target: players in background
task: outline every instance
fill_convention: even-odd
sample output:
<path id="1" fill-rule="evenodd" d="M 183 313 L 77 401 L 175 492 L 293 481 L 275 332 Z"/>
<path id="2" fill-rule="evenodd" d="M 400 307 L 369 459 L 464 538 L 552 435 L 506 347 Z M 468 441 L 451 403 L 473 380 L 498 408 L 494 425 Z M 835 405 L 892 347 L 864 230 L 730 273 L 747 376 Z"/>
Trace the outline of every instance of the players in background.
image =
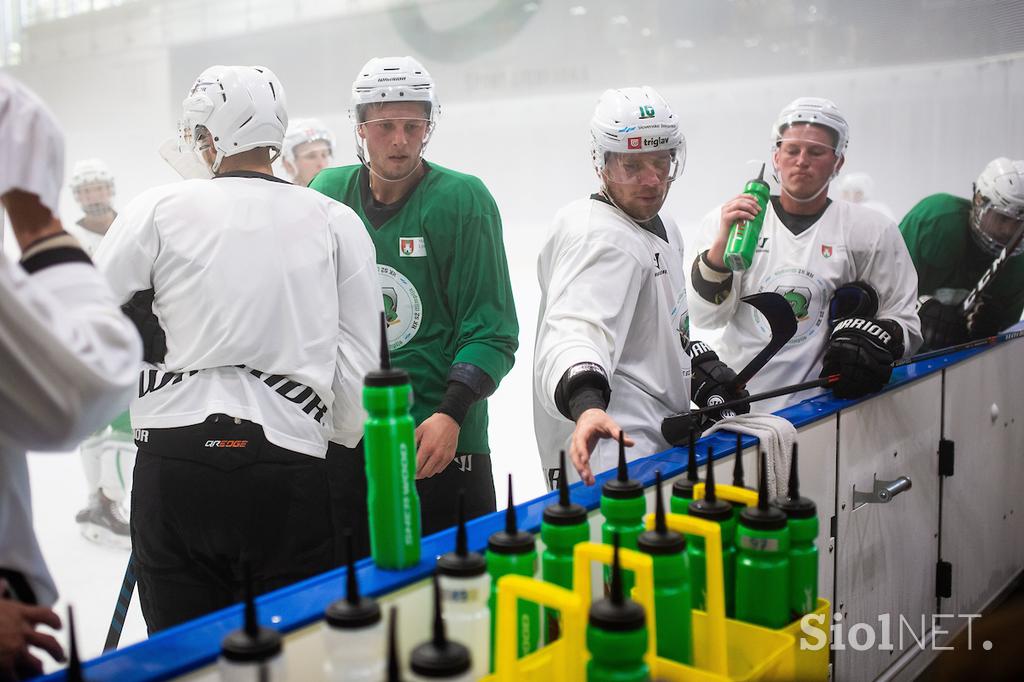
<path id="1" fill-rule="evenodd" d="M 842 200 L 863 205 L 881 213 L 888 219 L 895 221 L 895 216 L 887 205 L 874 199 L 874 181 L 867 173 L 859 172 L 846 173 L 837 180 Z"/>
<path id="2" fill-rule="evenodd" d="M 110 424 L 81 443 L 79 448 L 87 485 L 88 504 L 75 515 L 83 536 L 96 542 L 126 548 L 130 547 L 129 523 L 121 505 L 126 501 L 131 485 L 131 476 L 134 468 L 135 448 L 127 410 Z M 84 159 L 75 164 L 68 186 L 84 215 L 66 228 L 91 256 L 95 252 L 117 214 L 112 205 L 115 189 L 113 174 L 100 159 Z"/>
<path id="3" fill-rule="evenodd" d="M 9 162 L 0 166 L 0 197 L 23 255 L 19 267 L 0 254 L 0 397 L 0 679 L 22 679 L 42 674 L 42 666 L 29 647 L 40 647 L 60 662 L 64 657 L 60 646 L 52 636 L 36 629 L 40 623 L 59 629 L 61 620 L 48 608 L 57 599 L 57 590 L 47 568 L 32 527 L 32 505 L 26 450 L 66 450 L 125 408 L 136 380 L 141 354 L 138 335 L 128 319 L 119 312 L 108 287 L 78 243 L 64 231 L 56 215 L 64 161 L 64 139 L 52 116 L 35 94 L 5 74 L 0 74 L 0 143 Z"/>
<path id="4" fill-rule="evenodd" d="M 771 162 L 780 185 L 779 195 L 772 195 L 751 267 L 734 273 L 724 266 L 723 256 L 731 226 L 738 221 L 753 219 L 760 209 L 755 199 L 744 193 L 713 209 L 704 220 L 691 276 L 690 310 L 693 323 L 702 328 L 725 328 L 721 338 L 721 356 L 731 365 L 743 366 L 769 341 L 769 330 L 757 312 L 739 303 L 742 296 L 764 291 L 781 293 L 792 303 L 799 329 L 787 344 L 747 385 L 754 393 L 834 374 L 841 376 L 832 389 L 837 397 L 856 398 L 881 389 L 890 378 L 892 362 L 912 354 L 921 343 L 920 328 L 915 309 L 917 281 L 908 252 L 894 223 L 876 211 L 845 201 L 832 202 L 828 197 L 829 185 L 842 168 L 849 135 L 848 123 L 833 102 L 822 98 L 802 97 L 784 107 L 773 126 Z M 806 391 L 757 403 L 759 411 L 774 411 L 816 394 Z"/>
<path id="5" fill-rule="evenodd" d="M 588 484 L 594 483 L 594 473 L 614 467 L 617 457 L 615 438 L 624 429 L 633 459 L 670 448 L 659 430 L 663 417 L 689 409 L 691 396 L 703 408 L 714 393 L 727 400 L 748 394 L 727 387 L 736 376 L 705 343 L 689 341 L 683 242 L 673 219 L 659 214 L 672 184 L 685 165 L 686 147 L 678 118 L 653 88 L 645 87 L 605 91 L 599 100 L 590 124 L 593 163 L 600 182 L 600 190 L 588 198 L 575 200 L 558 212 L 538 258 L 538 277 L 542 294 L 536 341 L 534 367 L 534 419 L 539 449 L 550 486 L 554 487 L 560 449 L 568 450 L 576 472 Z"/>
<path id="6" fill-rule="evenodd" d="M 354 83 L 352 115 L 359 164 L 322 170 L 310 186 L 354 209 L 374 241 L 388 327 L 388 340 L 394 365 L 409 371 L 415 398 L 411 411 L 416 422 L 417 474 L 424 536 L 453 524 L 459 491 L 464 490 L 468 518 L 496 510 L 487 428 L 487 399 L 511 368 L 518 343 L 518 327 L 504 248 L 499 210 L 481 180 L 423 160 L 423 153 L 437 123 L 440 110 L 433 79 L 422 65 L 410 57 L 372 58 L 360 71 Z M 366 483 L 362 445 L 351 450 L 332 443 L 328 456 L 333 484 L 338 487 L 336 517 L 359 522 L 355 532 L 359 554 L 369 552 L 366 518 Z"/>
<path id="7" fill-rule="evenodd" d="M 123 210 L 102 242 L 96 258 L 121 303 L 141 291 L 152 291 L 152 308 L 166 336 L 166 352 L 156 353 L 150 346 L 130 412 L 138 449 L 132 497 L 131 532 L 141 607 L 151 633 L 240 601 L 247 568 L 259 594 L 322 572 L 334 565 L 335 548 L 324 456 L 329 436 L 351 446 L 361 439 L 364 414 L 360 404 L 362 377 L 378 363 L 380 298 L 373 245 L 351 210 L 313 191 L 273 177 L 270 165 L 281 149 L 287 121 L 282 84 L 264 67 L 214 66 L 201 73 L 183 103 L 182 142 L 198 153 L 214 177 L 174 183 L 142 193 Z"/>
<path id="8" fill-rule="evenodd" d="M 919 312 L 926 349 L 936 349 L 995 334 L 1021 319 L 1024 302 L 1024 241 L 1018 241 L 1001 269 L 984 289 L 969 315 L 963 311 L 963 302 L 995 259 L 1024 224 L 1024 162 L 1001 157 L 990 161 L 974 183 L 972 200 L 943 193 L 927 196 L 912 208 L 900 223 L 900 229 L 918 273 Z"/>
<path id="9" fill-rule="evenodd" d="M 285 136 L 281 155 L 283 167 L 290 181 L 295 185 L 308 186 L 313 177 L 323 169 L 332 165 L 335 146 L 335 136 L 319 119 L 308 118 L 306 119 L 296 119 L 290 122 Z"/>

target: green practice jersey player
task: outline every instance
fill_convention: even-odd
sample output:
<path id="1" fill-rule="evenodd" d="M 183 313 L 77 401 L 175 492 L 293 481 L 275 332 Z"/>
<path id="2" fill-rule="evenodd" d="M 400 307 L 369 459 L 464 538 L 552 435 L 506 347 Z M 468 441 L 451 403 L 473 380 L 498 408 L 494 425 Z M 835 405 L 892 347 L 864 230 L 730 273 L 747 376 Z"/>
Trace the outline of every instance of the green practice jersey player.
<path id="1" fill-rule="evenodd" d="M 125 548 L 130 547 L 129 525 L 122 505 L 127 502 L 136 451 L 127 410 L 113 422 L 81 443 L 79 448 L 88 491 L 88 504 L 75 515 L 83 536 L 95 542 Z M 67 231 L 77 239 L 87 253 L 92 257 L 117 214 L 113 207 L 115 188 L 114 178 L 105 163 L 98 159 L 84 159 L 75 164 L 69 184 L 71 191 L 83 214 L 80 219 L 67 225 Z"/>
<path id="2" fill-rule="evenodd" d="M 424 536 L 455 523 L 458 491 L 465 490 L 467 516 L 473 517 L 496 509 L 487 434 L 488 418 L 486 400 L 511 368 L 519 336 L 498 208 L 481 180 L 425 161 L 422 154 L 435 127 L 440 110 L 431 76 L 414 58 L 403 58 L 372 58 L 360 71 L 353 85 L 352 119 L 360 164 L 322 170 L 309 186 L 351 207 L 360 216 L 375 245 L 393 364 L 410 373 L 414 396 L 412 413 L 416 422 L 417 472 Z M 362 444 L 351 450 L 332 442 L 328 456 L 340 525 L 352 525 L 360 554 L 369 553 Z"/>
<path id="3" fill-rule="evenodd" d="M 901 221 L 900 228 L 918 274 L 919 312 L 926 349 L 937 349 L 996 334 L 1020 319 L 1024 303 L 1024 240 L 1018 242 L 1000 271 L 988 284 L 978 298 L 978 302 L 967 315 L 963 310 L 963 301 L 1024 222 L 1024 162 L 1000 157 L 990 162 L 975 181 L 972 200 L 942 193 L 929 196 L 920 201 Z"/>

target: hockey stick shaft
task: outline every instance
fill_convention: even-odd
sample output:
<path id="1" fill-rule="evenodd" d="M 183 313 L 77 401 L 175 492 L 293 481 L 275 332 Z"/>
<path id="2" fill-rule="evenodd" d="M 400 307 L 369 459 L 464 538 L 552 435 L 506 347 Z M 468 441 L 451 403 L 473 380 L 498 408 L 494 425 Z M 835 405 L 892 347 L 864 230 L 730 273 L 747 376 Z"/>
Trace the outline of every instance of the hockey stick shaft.
<path id="1" fill-rule="evenodd" d="M 129 559 L 106 638 L 103 649 L 106 652 L 117 648 L 136 584 L 134 553 Z"/>
<path id="2" fill-rule="evenodd" d="M 1009 259 L 1010 255 L 1018 245 L 1024 237 L 1024 220 L 1016 232 L 993 261 L 974 288 L 964 300 L 962 310 L 965 315 L 972 313 L 977 303 L 978 296 L 989 284 Z"/>
<path id="3" fill-rule="evenodd" d="M 1024 336 L 1024 329 L 1015 331 L 1006 332 L 992 336 L 983 338 L 944 348 L 919 354 L 906 359 L 895 362 L 893 366 L 898 367 L 925 360 L 933 359 L 954 353 L 962 351 L 1000 343 L 1015 339 Z"/>

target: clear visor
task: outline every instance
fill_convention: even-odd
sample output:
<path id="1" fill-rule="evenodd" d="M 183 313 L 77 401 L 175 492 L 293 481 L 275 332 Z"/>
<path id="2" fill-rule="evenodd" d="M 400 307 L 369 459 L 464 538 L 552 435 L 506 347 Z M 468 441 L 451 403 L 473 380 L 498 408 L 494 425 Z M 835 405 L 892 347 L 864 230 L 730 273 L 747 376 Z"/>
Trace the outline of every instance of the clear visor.
<path id="1" fill-rule="evenodd" d="M 816 138 L 822 134 L 811 126 L 796 126 L 786 130 L 783 136 L 776 144 L 776 149 L 783 158 L 790 157 L 798 157 L 802 154 L 812 158 L 835 157 L 835 149 L 831 142 L 825 142 Z"/>
<path id="2" fill-rule="evenodd" d="M 323 159 L 330 160 L 333 158 L 333 151 L 330 142 L 325 139 L 321 138 L 302 143 L 296 146 L 293 151 L 295 159 L 299 161 L 311 161 Z"/>
<path id="3" fill-rule="evenodd" d="M 607 181 L 619 184 L 642 185 L 658 185 L 673 181 L 679 174 L 681 165 L 678 160 L 677 149 L 670 150 L 632 153 L 609 152 L 605 154 L 605 162 L 602 174 Z"/>
<path id="4" fill-rule="evenodd" d="M 393 134 L 400 131 L 409 137 L 420 137 L 426 139 L 432 127 L 431 121 L 427 118 L 422 117 L 408 118 L 395 118 L 387 117 L 367 120 L 359 124 L 368 134 L 384 136 Z"/>
<path id="5" fill-rule="evenodd" d="M 976 236 L 979 240 L 981 246 L 994 255 L 998 254 L 1011 240 L 1024 224 L 1024 218 L 1012 216 L 1000 211 L 987 199 L 979 194 L 975 197 L 974 213 L 972 222 Z M 1014 248 L 1012 255 L 1018 255 L 1024 251 L 1024 240 Z"/>

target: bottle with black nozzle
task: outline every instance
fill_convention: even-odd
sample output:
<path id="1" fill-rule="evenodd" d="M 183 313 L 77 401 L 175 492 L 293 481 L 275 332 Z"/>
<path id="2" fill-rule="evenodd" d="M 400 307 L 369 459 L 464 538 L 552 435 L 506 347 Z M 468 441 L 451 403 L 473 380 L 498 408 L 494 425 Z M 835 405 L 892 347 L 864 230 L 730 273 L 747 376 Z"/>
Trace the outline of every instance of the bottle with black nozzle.
<path id="1" fill-rule="evenodd" d="M 563 449 L 560 453 L 559 467 L 559 501 L 544 508 L 541 529 L 541 538 L 544 545 L 542 556 L 542 580 L 572 590 L 573 554 L 575 546 L 580 543 L 589 541 L 590 533 L 586 507 L 570 502 L 569 486 L 566 476 L 565 453 Z M 549 643 L 558 638 L 560 630 L 559 614 L 557 610 L 544 607 L 544 642 Z"/>
<path id="2" fill-rule="evenodd" d="M 348 559 L 346 579 L 346 597 L 330 604 L 325 611 L 324 643 L 327 656 L 325 662 L 325 672 L 329 682 L 373 682 L 382 678 L 384 671 L 384 661 L 379 657 L 384 648 L 384 627 L 380 607 L 374 599 L 360 595 L 354 560 L 354 545 L 351 532 L 346 532 Z"/>
<path id="3" fill-rule="evenodd" d="M 619 454 L 616 478 L 603 483 L 600 504 L 600 509 L 605 519 L 602 525 L 602 542 L 610 545 L 613 535 L 618 534 L 622 547 L 636 550 L 638 536 L 644 531 L 643 517 L 647 507 L 643 487 L 639 481 L 629 478 L 625 453 L 624 434 L 620 429 L 619 436 Z M 633 571 L 626 571 L 623 576 L 626 593 L 631 593 L 634 582 Z M 604 571 L 605 591 L 610 587 L 611 570 L 606 567 Z"/>
<path id="4" fill-rule="evenodd" d="M 455 550 L 441 556 L 436 563 L 444 610 L 444 618 L 448 632 L 453 639 L 466 645 L 472 654 L 474 680 L 486 676 L 489 670 L 490 612 L 488 605 L 490 582 L 485 558 L 482 554 L 469 551 L 465 517 L 465 493 L 460 489 L 458 501 L 458 520 Z"/>
<path id="5" fill-rule="evenodd" d="M 652 557 L 653 567 L 657 652 L 659 657 L 690 665 L 692 658 L 692 602 L 685 536 L 667 527 L 663 500 L 661 471 L 656 470 L 655 528 L 642 533 L 638 539 L 638 550 Z"/>
<path id="6" fill-rule="evenodd" d="M 587 682 L 643 682 L 650 679 L 650 671 L 644 659 L 648 644 L 648 630 L 643 607 L 628 597 L 625 589 L 623 572 L 619 562 L 619 536 L 612 535 L 613 557 L 609 595 L 592 603 L 590 608 L 586 633 L 586 644 L 591 656 L 586 665 Z"/>
<path id="7" fill-rule="evenodd" d="M 735 574 L 736 551 L 734 541 L 736 526 L 731 504 L 727 501 L 718 499 L 716 494 L 713 461 L 713 449 L 709 447 L 706 469 L 705 494 L 703 499 L 693 501 L 689 508 L 689 515 L 718 523 L 721 528 L 721 536 L 725 598 L 727 616 L 731 617 L 734 609 L 734 591 L 733 586 Z M 704 537 L 691 535 L 687 537 L 687 551 L 689 563 L 693 607 L 706 611 L 706 550 Z"/>
<path id="8" fill-rule="evenodd" d="M 692 429 L 689 434 L 689 440 L 688 461 L 686 475 L 675 481 L 672 487 L 672 495 L 670 499 L 670 509 L 672 513 L 681 514 L 687 514 L 689 506 L 693 499 L 693 490 L 695 485 L 700 482 L 696 456 L 696 435 Z"/>
<path id="9" fill-rule="evenodd" d="M 398 616 L 397 607 L 392 606 L 389 611 L 388 639 L 387 654 L 387 682 L 402 682 L 400 659 L 400 655 L 398 651 L 397 634 L 397 620 Z"/>
<path id="10" fill-rule="evenodd" d="M 765 217 L 767 204 L 770 200 L 770 187 L 764 180 L 765 164 L 762 164 L 759 176 L 747 182 L 742 192 L 753 197 L 758 203 L 760 210 L 752 221 L 738 221 L 732 225 L 723 255 L 724 264 L 731 271 L 742 271 L 750 268 L 752 263 Z"/>
<path id="11" fill-rule="evenodd" d="M 447 680 L 459 682 L 471 682 L 477 679 L 472 673 L 471 653 L 463 643 L 447 638 L 443 616 L 441 591 L 437 571 L 433 576 L 434 606 L 433 631 L 431 639 L 413 649 L 410 659 L 411 681 L 420 682 L 429 682 L 433 680 Z"/>
<path id="12" fill-rule="evenodd" d="M 819 522 L 816 511 L 816 505 L 811 499 L 800 496 L 798 468 L 798 445 L 794 443 L 792 449 L 792 457 L 787 496 L 776 498 L 772 503 L 786 514 L 790 538 L 789 559 L 789 586 L 790 620 L 794 621 L 816 609 L 818 595 L 818 553 L 816 541 L 819 530 Z"/>
<path id="13" fill-rule="evenodd" d="M 244 622 L 243 628 L 231 632 L 222 641 L 218 666 L 221 682 L 283 682 L 286 678 L 281 635 L 276 631 L 258 624 L 252 583 L 251 566 L 247 561 L 244 565 L 244 585 L 245 589 Z"/>
<path id="14" fill-rule="evenodd" d="M 736 451 L 733 470 L 732 483 L 734 487 L 741 488 L 754 491 L 754 489 L 746 486 L 744 478 L 744 467 L 742 453 L 742 433 L 736 432 Z M 739 515 L 746 506 L 743 502 L 732 501 L 734 519 L 738 520 Z"/>
<path id="15" fill-rule="evenodd" d="M 67 682 L 87 682 L 87 678 L 84 676 L 77 646 L 76 632 L 73 611 L 73 607 L 69 604 L 67 608 L 68 622 L 69 650 L 68 661 L 66 669 L 66 678 Z"/>
<path id="16" fill-rule="evenodd" d="M 489 657 L 491 672 L 493 672 L 496 633 L 497 583 L 502 576 L 512 574 L 533 578 L 536 571 L 537 555 L 534 537 L 532 533 L 518 529 L 512 490 L 512 475 L 508 475 L 508 505 L 506 511 L 506 525 L 504 531 L 496 532 L 489 537 L 485 557 L 491 580 L 489 606 L 491 617 Z M 519 658 L 537 649 L 540 633 L 539 605 L 519 599 L 517 610 L 517 621 L 520 625 L 518 652 Z"/>
<path id="17" fill-rule="evenodd" d="M 759 498 L 757 507 L 744 509 L 736 531 L 737 559 L 735 585 L 736 619 L 775 629 L 783 628 L 789 621 L 790 610 L 789 589 L 789 536 L 786 513 L 769 504 L 765 455 L 763 450 L 760 454 Z"/>

